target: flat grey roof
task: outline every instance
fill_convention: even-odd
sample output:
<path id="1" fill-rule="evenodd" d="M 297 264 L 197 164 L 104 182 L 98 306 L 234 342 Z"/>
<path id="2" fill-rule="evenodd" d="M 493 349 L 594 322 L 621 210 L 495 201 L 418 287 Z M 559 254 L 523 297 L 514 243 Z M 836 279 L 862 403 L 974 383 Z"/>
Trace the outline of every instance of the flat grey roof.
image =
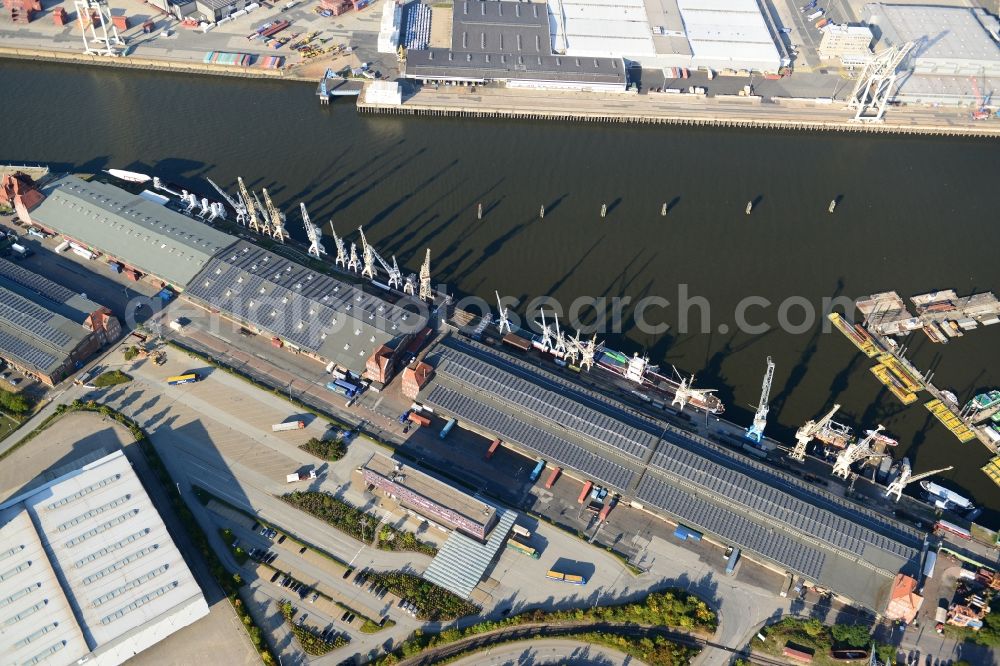
<path id="1" fill-rule="evenodd" d="M 38 631 L 48 619 L 48 610 L 33 618 L 29 609 L 51 596 L 59 603 L 63 594 L 74 618 L 56 631 L 82 634 L 83 644 L 75 639 L 52 652 L 60 663 L 70 663 L 89 655 L 100 655 L 96 663 L 117 664 L 208 613 L 208 608 L 200 589 L 128 460 L 120 450 L 0 505 L 0 523 L 4 532 L 18 520 L 32 527 L 3 537 L 0 557 L 7 552 L 11 563 L 24 558 L 29 550 L 35 554 L 30 566 L 11 574 L 9 579 L 0 574 L 0 604 L 15 595 L 2 595 L 8 585 L 21 591 L 17 598 L 9 601 L 4 609 L 21 614 L 16 630 L 0 632 L 0 648 L 7 654 L 31 644 L 33 653 L 53 648 L 61 634 Z M 42 576 L 49 566 L 56 576 Z"/>
<path id="2" fill-rule="evenodd" d="M 0 258 L 0 285 L 39 303 L 44 303 L 63 316 L 77 323 L 82 324 L 94 313 L 103 307 L 94 301 L 16 263 Z"/>
<path id="3" fill-rule="evenodd" d="M 549 37 L 549 21 L 546 5 L 539 3 L 526 3 L 501 0 L 486 2 L 479 0 L 463 0 L 454 4 L 452 31 L 452 49 L 457 52 L 465 52 L 548 55 L 552 53 Z"/>
<path id="4" fill-rule="evenodd" d="M 579 82 L 595 84 L 625 86 L 628 78 L 622 58 L 596 58 L 548 55 L 456 52 L 445 49 L 428 49 L 408 52 L 405 67 L 406 76 L 413 78 L 436 79 L 459 77 L 483 81 L 492 80 L 526 80 Z"/>
<path id="5" fill-rule="evenodd" d="M 917 561 L 920 534 L 882 515 L 687 432 L 627 410 L 623 405 L 507 354 L 452 336 L 428 354 L 427 360 L 436 367 L 435 376 L 420 394 L 422 399 L 444 413 L 521 448 L 563 465 L 671 516 L 719 536 L 880 611 L 885 604 L 893 575 Z M 862 564 L 852 577 L 838 574 L 849 569 L 843 562 Z"/>
<path id="6" fill-rule="evenodd" d="M 887 37 L 890 45 L 910 41 L 916 42 L 914 57 L 948 60 L 980 60 L 986 62 L 1000 62 L 1000 46 L 991 37 L 977 16 L 981 14 L 985 15 L 983 10 L 964 7 L 901 5 L 872 3 L 864 6 L 864 17 L 866 22 L 879 26 L 882 32 L 878 42 Z"/>
<path id="7" fill-rule="evenodd" d="M 96 181 L 86 181 L 69 174 L 41 188 L 47 198 L 30 213 L 32 220 L 47 228 L 75 239 L 103 253 L 108 254 L 140 270 L 181 287 L 188 283 L 213 255 L 234 241 L 235 237 L 120 188 Z"/>
<path id="8" fill-rule="evenodd" d="M 444 588 L 464 598 L 468 599 L 499 552 L 518 517 L 517 511 L 494 506 L 498 516 L 498 521 L 485 544 L 481 543 L 457 531 L 453 531 L 423 574 L 423 578 Z"/>
<path id="9" fill-rule="evenodd" d="M 70 354 L 92 333 L 80 324 L 56 312 L 52 303 L 15 285 L 11 288 L 4 284 L 4 280 L 0 277 L 0 355 L 10 359 L 22 366 L 50 376 L 66 362 Z"/>
<path id="10" fill-rule="evenodd" d="M 242 321 L 250 323 L 299 347 L 345 366 L 355 372 L 362 372 L 372 351 L 383 343 L 393 348 L 405 335 L 418 332 L 426 326 L 427 319 L 421 308 L 392 303 L 357 286 L 311 269 L 244 240 L 240 240 L 206 264 L 202 271 L 188 284 L 186 294 Z"/>

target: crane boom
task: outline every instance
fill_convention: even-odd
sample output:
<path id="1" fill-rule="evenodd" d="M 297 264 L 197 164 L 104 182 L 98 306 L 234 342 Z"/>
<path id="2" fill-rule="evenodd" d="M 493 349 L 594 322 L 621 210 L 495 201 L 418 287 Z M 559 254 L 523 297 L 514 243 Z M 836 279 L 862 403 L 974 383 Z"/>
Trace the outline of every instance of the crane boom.
<path id="1" fill-rule="evenodd" d="M 210 179 L 206 179 L 209 184 L 218 192 L 234 211 L 236 215 L 237 224 L 246 225 L 246 207 L 242 201 L 236 201 L 231 197 L 218 185 Z"/>
<path id="2" fill-rule="evenodd" d="M 238 177 L 237 180 L 241 197 L 245 205 L 247 213 L 246 223 L 249 228 L 257 233 L 261 232 L 260 223 L 257 216 L 257 211 L 253 200 L 249 194 L 242 177 Z"/>
<path id="3" fill-rule="evenodd" d="M 841 404 L 835 404 L 830 411 L 823 416 L 818 422 L 811 420 L 798 429 L 795 436 L 797 443 L 790 456 L 793 459 L 801 462 L 805 459 L 806 451 L 808 445 L 823 428 L 829 424 L 833 416 L 840 408 Z"/>
<path id="4" fill-rule="evenodd" d="M 897 478 L 890 483 L 886 490 L 885 497 L 894 495 L 897 502 L 901 499 L 902 492 L 910 484 L 931 476 L 953 469 L 952 466 L 936 470 L 925 472 L 914 476 L 910 467 L 907 463 L 901 469 Z"/>
<path id="5" fill-rule="evenodd" d="M 762 389 L 759 404 L 758 404 L 752 425 L 746 430 L 746 437 L 757 443 L 761 441 L 766 423 L 766 418 L 769 410 L 768 401 L 773 379 L 775 365 L 770 356 L 767 356 L 767 368 L 762 385 Z"/>

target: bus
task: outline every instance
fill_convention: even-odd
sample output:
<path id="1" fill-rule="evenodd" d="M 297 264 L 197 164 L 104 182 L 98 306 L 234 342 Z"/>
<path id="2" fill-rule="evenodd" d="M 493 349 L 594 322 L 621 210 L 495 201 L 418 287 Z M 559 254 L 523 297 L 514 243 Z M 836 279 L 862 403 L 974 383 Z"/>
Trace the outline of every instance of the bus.
<path id="1" fill-rule="evenodd" d="M 196 373 L 188 373 L 181 375 L 169 377 L 166 379 L 167 385 L 178 385 L 196 382 L 200 380 L 200 376 Z"/>
<path id="2" fill-rule="evenodd" d="M 441 430 L 439 436 L 442 440 L 446 438 L 456 423 L 456 419 L 450 417 Z"/>
<path id="3" fill-rule="evenodd" d="M 539 559 L 540 555 L 534 548 L 523 544 L 515 540 L 511 539 L 507 541 L 507 547 L 512 550 L 519 553 L 535 559 Z"/>
<path id="4" fill-rule="evenodd" d="M 973 539 L 971 533 L 967 530 L 947 521 L 939 520 L 935 525 L 935 531 L 942 531 L 951 533 L 963 539 L 969 540 Z"/>

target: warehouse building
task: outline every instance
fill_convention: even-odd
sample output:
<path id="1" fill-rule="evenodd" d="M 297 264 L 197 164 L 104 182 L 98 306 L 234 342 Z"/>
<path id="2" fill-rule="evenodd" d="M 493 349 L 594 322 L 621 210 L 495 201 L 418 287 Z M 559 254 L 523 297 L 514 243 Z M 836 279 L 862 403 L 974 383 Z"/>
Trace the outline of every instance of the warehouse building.
<path id="1" fill-rule="evenodd" d="M 0 559 L 4 572 L 0 577 L 0 597 L 5 619 L 0 636 L 0 647 L 6 663 L 27 664 L 116 666 L 210 613 L 203 594 L 125 455 L 119 450 L 0 505 Z"/>
<path id="2" fill-rule="evenodd" d="M 783 63 L 775 42 L 773 28 L 766 20 L 756 0 L 676 0 L 692 53 L 691 68 L 710 68 L 716 70 L 745 70 L 775 73 L 780 69 Z"/>
<path id="3" fill-rule="evenodd" d="M 600 92 L 625 92 L 628 80 L 622 57 L 568 57 L 553 53 L 550 41 L 549 18 L 545 5 L 504 0 L 485 2 L 477 0 L 463 0 L 454 4 L 451 48 L 410 49 L 407 53 L 403 74 L 407 78 L 427 83 L 449 83 L 476 84 L 499 82 L 509 87 L 591 91 Z"/>
<path id="4" fill-rule="evenodd" d="M 865 5 L 863 19 L 872 29 L 878 51 L 909 42 L 916 44 L 905 64 L 912 72 L 901 81 L 894 98 L 899 102 L 932 105 L 955 105 L 970 106 L 976 102 L 976 87 L 981 98 L 995 98 L 1000 82 L 1000 22 L 981 8 L 905 5 L 874 3 Z"/>
<path id="5" fill-rule="evenodd" d="M 621 494 L 624 500 L 662 517 L 699 529 L 720 542 L 734 545 L 778 571 L 787 571 L 875 611 L 884 611 L 897 572 L 914 570 L 919 558 L 920 534 L 895 521 L 691 433 L 628 410 L 616 401 L 515 357 L 480 344 L 450 336 L 424 358 L 436 370 L 418 398 L 442 415 L 456 418 L 462 426 L 502 440 L 509 446 L 567 469 Z"/>
<path id="6" fill-rule="evenodd" d="M 15 263 L 0 258 L 0 357 L 25 374 L 53 386 L 71 374 L 104 345 L 121 337 L 121 324 L 110 310 Z"/>
<path id="7" fill-rule="evenodd" d="M 366 290 L 371 288 L 345 282 L 268 251 L 248 241 L 240 240 L 207 262 L 187 286 L 185 294 L 191 301 L 253 330 L 272 337 L 275 344 L 310 356 L 325 363 L 333 362 L 360 376 L 368 370 L 368 360 L 378 351 L 382 357 L 378 365 L 384 370 L 383 383 L 396 371 L 409 340 L 427 326 L 427 315 L 423 309 L 407 301 L 393 303 Z"/>
<path id="8" fill-rule="evenodd" d="M 30 222 L 54 234 L 60 234 L 80 249 L 121 265 L 125 273 L 137 279 L 147 274 L 181 289 L 215 254 L 233 242 L 234 238 L 205 224 L 115 186 L 95 181 L 86 181 L 76 176 L 67 175 L 45 185 L 40 191 L 45 198 L 30 210 Z"/>
<path id="9" fill-rule="evenodd" d="M 872 58 L 871 44 L 873 39 L 871 28 L 867 26 L 856 26 L 831 24 L 823 30 L 823 36 L 818 50 L 818 54 L 821 60 L 837 60 L 846 67 L 861 67 Z"/>

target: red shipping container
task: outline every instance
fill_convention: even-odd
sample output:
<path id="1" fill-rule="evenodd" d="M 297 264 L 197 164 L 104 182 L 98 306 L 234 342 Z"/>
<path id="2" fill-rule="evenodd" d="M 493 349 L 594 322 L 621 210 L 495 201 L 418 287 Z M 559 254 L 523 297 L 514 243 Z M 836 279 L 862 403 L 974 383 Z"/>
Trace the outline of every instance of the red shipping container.
<path id="1" fill-rule="evenodd" d="M 427 427 L 431 424 L 430 419 L 416 412 L 411 412 L 408 418 L 412 422 L 424 427 Z"/>
<path id="2" fill-rule="evenodd" d="M 484 459 L 488 460 L 495 454 L 496 450 L 500 447 L 501 441 L 500 439 L 495 439 L 492 443 L 488 450 Z"/>
<path id="3" fill-rule="evenodd" d="M 112 22 L 115 27 L 116 28 L 121 31 L 129 30 L 129 25 L 127 16 L 123 15 L 113 15 L 112 18 Z"/>
<path id="4" fill-rule="evenodd" d="M 591 481 L 587 481 L 584 485 L 581 493 L 578 499 L 578 504 L 583 504 L 591 490 L 593 485 Z"/>
<path id="5" fill-rule="evenodd" d="M 552 471 L 545 485 L 545 488 L 548 489 L 552 487 L 561 472 L 561 468 L 555 467 Z"/>

